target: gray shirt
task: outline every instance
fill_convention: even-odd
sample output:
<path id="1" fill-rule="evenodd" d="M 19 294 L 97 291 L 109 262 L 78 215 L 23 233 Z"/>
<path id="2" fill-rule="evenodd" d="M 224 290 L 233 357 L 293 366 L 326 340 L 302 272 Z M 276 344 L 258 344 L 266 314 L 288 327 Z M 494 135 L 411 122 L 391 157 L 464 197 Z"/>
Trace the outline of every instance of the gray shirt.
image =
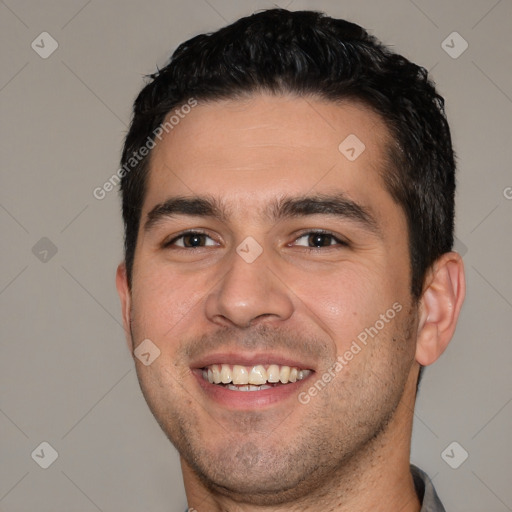
<path id="1" fill-rule="evenodd" d="M 415 488 L 418 495 L 419 499 L 422 504 L 421 512 L 446 512 L 427 474 L 420 469 L 413 465 L 410 465 L 411 471 L 413 476 Z"/>
<path id="2" fill-rule="evenodd" d="M 420 512 L 446 512 L 427 474 L 420 469 L 413 465 L 410 465 L 411 471 L 413 477 L 414 483 L 417 494 L 422 505 Z M 188 509 L 184 512 L 188 512 L 194 509 Z"/>

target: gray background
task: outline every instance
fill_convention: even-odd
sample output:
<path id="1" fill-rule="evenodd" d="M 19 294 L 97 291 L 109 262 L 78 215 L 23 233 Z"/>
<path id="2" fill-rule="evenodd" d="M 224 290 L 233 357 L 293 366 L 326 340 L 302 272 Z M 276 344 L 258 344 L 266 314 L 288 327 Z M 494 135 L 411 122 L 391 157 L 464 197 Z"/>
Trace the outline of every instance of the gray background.
<path id="1" fill-rule="evenodd" d="M 177 454 L 159 428 L 143 400 L 121 326 L 120 308 L 114 285 L 115 267 L 122 257 L 122 229 L 117 192 L 111 192 L 100 202 L 91 193 L 115 172 L 134 97 L 143 83 L 143 76 L 164 65 L 173 48 L 196 33 L 213 30 L 255 10 L 276 5 L 293 9 L 316 8 L 363 25 L 386 43 L 431 71 L 446 102 L 458 157 L 457 247 L 464 256 L 469 292 L 456 335 L 440 361 L 426 371 L 416 412 L 411 459 L 430 474 L 449 512 L 503 512 L 512 509 L 511 463 L 512 401 L 511 371 L 512 255 L 512 128 L 512 0 L 498 0 L 282 1 L 191 0 L 187 2 L 170 1 L 0 0 L 1 68 L 0 90 L 1 156 L 0 222 L 2 235 L 0 290 L 1 315 L 0 404 L 0 510 L 6 512 L 183 511 L 185 500 Z M 458 58 L 452 58 L 441 44 L 455 30 L 470 44 Z M 58 459 L 46 470 L 37 465 L 51 454 L 30 455 L 45 440 L 58 452 Z M 38 37 L 45 30 L 58 42 L 58 49 L 45 60 L 31 47 L 32 40 L 48 51 L 51 40 Z M 461 445 L 447 451 L 453 464 L 461 461 L 464 448 L 470 456 L 455 470 L 440 455 L 453 440 Z M 446 42 L 456 54 L 462 49 L 463 40 L 451 38 Z"/>

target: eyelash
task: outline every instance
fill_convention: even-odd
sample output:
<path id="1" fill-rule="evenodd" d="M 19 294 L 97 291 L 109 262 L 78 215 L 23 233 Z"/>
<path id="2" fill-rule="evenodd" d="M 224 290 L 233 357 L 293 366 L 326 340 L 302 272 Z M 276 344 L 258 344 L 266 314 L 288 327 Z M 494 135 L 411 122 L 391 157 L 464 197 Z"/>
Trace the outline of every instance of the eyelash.
<path id="1" fill-rule="evenodd" d="M 318 247 L 299 246 L 308 251 L 317 251 L 323 249 L 336 247 L 336 245 L 343 247 L 349 246 L 348 242 L 341 239 L 336 236 L 331 232 L 318 229 L 320 230 L 315 230 L 305 231 L 295 238 L 294 242 L 306 236 L 318 235 L 322 235 L 330 237 L 337 242 L 337 244 Z M 187 236 L 202 235 L 211 239 L 207 233 L 197 230 L 184 232 L 163 244 L 163 248 L 170 248 L 179 240 Z M 174 250 L 187 250 L 199 248 L 204 248 L 204 246 L 198 247 L 186 247 L 174 246 Z"/>
<path id="2" fill-rule="evenodd" d="M 340 238 L 331 232 L 326 230 L 316 229 L 318 230 L 314 230 L 306 231 L 300 234 L 294 241 L 295 242 L 301 238 L 317 235 L 321 235 L 329 237 L 337 243 L 337 244 L 318 247 L 299 246 L 303 249 L 307 251 L 314 251 L 330 249 L 343 247 L 347 247 L 349 246 L 348 242 Z"/>

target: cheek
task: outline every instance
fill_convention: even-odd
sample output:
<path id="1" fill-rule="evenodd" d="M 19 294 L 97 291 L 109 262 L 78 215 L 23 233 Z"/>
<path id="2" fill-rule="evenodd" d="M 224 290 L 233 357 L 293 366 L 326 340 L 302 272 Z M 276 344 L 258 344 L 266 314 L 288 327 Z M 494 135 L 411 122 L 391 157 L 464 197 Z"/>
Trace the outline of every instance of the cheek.
<path id="1" fill-rule="evenodd" d="M 197 319 L 198 308 L 200 308 L 208 288 L 205 282 L 199 276 L 195 279 L 186 278 L 178 273 L 166 271 L 165 268 L 147 265 L 142 272 L 138 272 L 133 281 L 132 294 L 133 328 L 138 332 L 144 332 L 145 336 L 157 339 L 165 339 L 184 326 L 189 325 L 193 318 Z"/>
<path id="2" fill-rule="evenodd" d="M 304 307 L 304 313 L 329 334 L 338 351 L 345 351 L 359 335 L 377 324 L 377 331 L 387 332 L 394 320 L 396 311 L 392 307 L 400 308 L 399 304 L 403 305 L 406 298 L 404 285 L 391 273 L 387 272 L 383 267 L 374 263 L 370 265 L 347 265 L 343 270 L 316 275 L 313 282 L 309 275 L 306 279 L 300 274 L 295 275 L 293 290 Z M 388 312 L 384 320 L 388 320 L 383 327 L 381 317 Z"/>

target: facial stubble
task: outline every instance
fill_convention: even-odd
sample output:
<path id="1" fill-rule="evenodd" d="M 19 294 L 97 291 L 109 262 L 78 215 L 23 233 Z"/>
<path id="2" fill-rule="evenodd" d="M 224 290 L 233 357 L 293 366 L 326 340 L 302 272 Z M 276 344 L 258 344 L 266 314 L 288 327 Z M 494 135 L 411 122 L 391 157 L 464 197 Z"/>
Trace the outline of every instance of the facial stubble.
<path id="1" fill-rule="evenodd" d="M 402 397 L 414 357 L 414 334 L 417 321 L 417 309 L 413 307 L 399 315 L 362 350 L 367 353 L 364 364 L 350 364 L 305 406 L 297 401 L 293 409 L 285 414 L 280 411 L 225 411 L 222 415 L 213 414 L 198 401 L 185 383 L 190 369 L 162 360 L 150 369 L 136 365 L 141 389 L 152 412 L 160 426 L 188 466 L 207 489 L 214 493 L 257 505 L 277 505 L 314 495 L 316 499 L 328 490 L 333 480 L 351 482 L 350 472 L 361 471 L 361 464 L 369 464 L 392 420 Z M 332 355 L 325 344 L 323 371 L 333 366 Z M 307 346 L 309 342 L 298 335 L 286 342 Z M 264 328 L 257 336 L 272 336 L 272 331 Z M 317 371 L 316 379 L 321 378 L 322 371 Z M 263 345 L 272 344 L 268 338 Z"/>

